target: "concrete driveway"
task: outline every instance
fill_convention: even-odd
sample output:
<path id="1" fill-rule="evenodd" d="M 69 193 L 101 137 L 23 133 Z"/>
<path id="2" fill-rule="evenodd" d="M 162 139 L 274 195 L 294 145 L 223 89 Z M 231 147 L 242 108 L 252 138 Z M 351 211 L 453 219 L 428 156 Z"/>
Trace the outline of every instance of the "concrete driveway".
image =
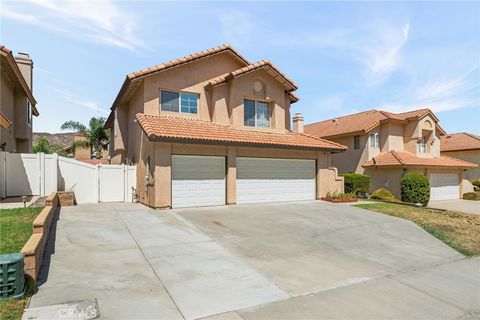
<path id="1" fill-rule="evenodd" d="M 56 244 L 50 259 L 48 276 L 31 302 L 31 308 L 74 301 L 97 298 L 102 319 L 195 319 L 205 317 L 209 319 L 307 319 L 320 318 L 343 319 L 361 318 L 444 319 L 474 318 L 480 310 L 480 259 L 467 259 L 410 222 L 352 207 L 318 202 L 256 205 L 156 211 L 134 204 L 104 204 L 62 208 L 56 229 Z"/>
<path id="2" fill-rule="evenodd" d="M 461 199 L 451 200 L 431 201 L 427 204 L 429 208 L 437 209 L 454 211 L 466 213 L 471 214 L 476 214 L 480 215 L 480 201 L 467 200 Z"/>

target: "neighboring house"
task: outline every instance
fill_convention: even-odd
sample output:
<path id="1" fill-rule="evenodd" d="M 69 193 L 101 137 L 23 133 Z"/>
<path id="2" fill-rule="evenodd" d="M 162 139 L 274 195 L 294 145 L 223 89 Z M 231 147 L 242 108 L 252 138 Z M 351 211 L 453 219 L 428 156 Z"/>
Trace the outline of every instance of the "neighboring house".
<path id="1" fill-rule="evenodd" d="M 0 106 L 0 150 L 11 152 L 18 152 L 29 153 L 32 149 L 32 134 L 33 116 L 39 115 L 32 92 L 33 70 L 33 63 L 28 54 L 20 53 L 14 58 L 11 50 L 0 44 L 1 63 Z"/>
<path id="2" fill-rule="evenodd" d="M 471 182 L 471 181 L 480 179 L 480 137 L 472 133 L 462 133 L 448 134 L 441 137 L 441 142 L 440 149 L 442 155 L 464 160 L 479 165 L 479 167 L 465 171 L 464 177 Z"/>
<path id="3" fill-rule="evenodd" d="M 431 200 L 450 199 L 457 199 L 462 196 L 464 185 L 464 170 L 474 168 L 476 164 L 440 155 L 440 136 L 446 133 L 440 126 L 438 118 L 427 108 L 408 112 L 396 114 L 378 110 L 371 110 L 311 124 L 305 126 L 306 133 L 330 140 L 348 147 L 348 152 L 332 155 L 332 165 L 338 168 L 339 172 L 344 173 L 350 172 L 367 174 L 372 177 L 371 184 L 371 191 L 381 188 L 389 189 L 396 197 L 400 197 L 400 180 L 404 173 L 412 171 L 419 172 L 426 175 L 429 179 L 431 184 Z"/>
<path id="4" fill-rule="evenodd" d="M 73 148 L 73 142 L 85 139 L 83 135 L 75 132 L 59 133 L 35 132 L 33 134 L 33 144 L 36 144 L 39 137 L 45 137 L 51 146 L 55 146 L 64 151 L 68 154 L 68 156 L 78 160 L 92 164 L 96 164 L 99 163 L 104 164 L 108 163 L 108 151 L 106 150 L 103 151 L 101 159 L 92 159 L 92 148 L 87 148 L 79 147 Z"/>
<path id="5" fill-rule="evenodd" d="M 293 93 L 298 86 L 270 62 L 264 61 L 253 64 L 229 46 L 224 45 L 176 60 L 132 73 L 127 76 L 113 105 L 105 126 L 111 129 L 112 140 L 110 147 L 112 163 L 137 164 L 137 191 L 140 201 L 152 207 L 182 207 L 317 199 L 329 192 L 342 192 L 343 181 L 330 166 L 331 153 L 345 151 L 345 147 L 339 144 L 303 134 L 303 117 L 297 114 L 294 120 L 294 132 L 290 131 L 290 104 L 299 100 Z"/>

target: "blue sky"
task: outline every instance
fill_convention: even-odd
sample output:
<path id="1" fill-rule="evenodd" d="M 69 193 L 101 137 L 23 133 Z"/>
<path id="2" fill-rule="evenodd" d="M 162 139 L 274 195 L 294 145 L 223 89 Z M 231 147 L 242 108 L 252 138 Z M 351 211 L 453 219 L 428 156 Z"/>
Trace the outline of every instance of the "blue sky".
<path id="1" fill-rule="evenodd" d="M 437 113 L 445 130 L 452 133 L 466 131 L 480 133 L 480 2 L 302 2 L 177 2 L 133 1 L 57 2 L 45 0 L 5 1 L 0 2 L 1 42 L 14 51 L 28 52 L 34 61 L 34 91 L 40 113 L 34 124 L 34 131 L 58 132 L 62 123 L 68 119 L 87 123 L 91 116 L 106 116 L 127 73 L 225 43 L 231 44 L 251 61 L 270 60 L 299 85 L 300 102 L 293 105 L 293 112 L 303 112 L 307 123 L 374 108 L 397 112 L 427 107 Z"/>

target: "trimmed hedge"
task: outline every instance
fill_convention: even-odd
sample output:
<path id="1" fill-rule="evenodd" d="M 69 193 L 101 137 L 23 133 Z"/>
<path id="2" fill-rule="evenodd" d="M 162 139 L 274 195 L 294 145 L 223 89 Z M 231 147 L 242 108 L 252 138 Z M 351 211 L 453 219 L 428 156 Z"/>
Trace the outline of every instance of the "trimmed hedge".
<path id="1" fill-rule="evenodd" d="M 339 175 L 344 177 L 344 181 L 345 193 L 352 193 L 356 194 L 357 192 L 366 193 L 369 191 L 370 183 L 370 176 L 362 174 L 351 173 L 348 173 Z"/>
<path id="2" fill-rule="evenodd" d="M 424 205 L 428 203 L 430 196 L 430 184 L 428 178 L 420 173 L 411 172 L 406 174 L 402 177 L 400 181 L 401 191 L 401 200 L 405 202 L 414 203 L 420 203 Z"/>
<path id="3" fill-rule="evenodd" d="M 395 200 L 395 197 L 389 190 L 382 188 L 376 190 L 371 194 L 370 198 L 372 199 L 385 200 Z"/>
<path id="4" fill-rule="evenodd" d="M 463 199 L 468 200 L 472 200 L 479 201 L 480 199 L 480 193 L 478 192 L 468 192 L 463 194 Z"/>

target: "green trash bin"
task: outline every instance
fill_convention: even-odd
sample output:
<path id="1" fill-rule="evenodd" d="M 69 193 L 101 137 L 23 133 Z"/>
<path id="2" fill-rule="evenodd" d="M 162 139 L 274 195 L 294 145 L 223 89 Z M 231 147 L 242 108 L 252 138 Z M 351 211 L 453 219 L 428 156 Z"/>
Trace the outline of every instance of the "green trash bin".
<path id="1" fill-rule="evenodd" d="M 24 257 L 22 253 L 14 253 L 10 254 L 6 254 L 0 255 L 0 300 L 8 298 L 19 298 L 23 297 L 24 293 L 25 286 L 24 269 Z"/>

